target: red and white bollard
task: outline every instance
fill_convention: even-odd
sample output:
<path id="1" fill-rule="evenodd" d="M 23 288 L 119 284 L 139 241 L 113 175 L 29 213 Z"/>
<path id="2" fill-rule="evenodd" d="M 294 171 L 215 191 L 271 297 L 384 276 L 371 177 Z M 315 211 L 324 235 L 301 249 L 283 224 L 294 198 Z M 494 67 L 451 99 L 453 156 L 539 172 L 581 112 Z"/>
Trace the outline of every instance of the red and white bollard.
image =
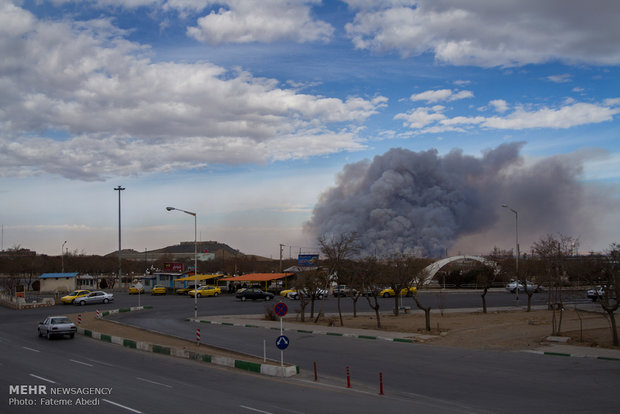
<path id="1" fill-rule="evenodd" d="M 97 308 L 96 313 L 96 319 L 100 319 L 100 312 Z"/>
<path id="2" fill-rule="evenodd" d="M 199 347 L 200 344 L 200 330 L 198 327 L 196 330 L 196 340 Z"/>
<path id="3" fill-rule="evenodd" d="M 82 324 L 81 323 L 81 314 L 78 314 L 77 321 L 78 321 L 78 325 Z"/>

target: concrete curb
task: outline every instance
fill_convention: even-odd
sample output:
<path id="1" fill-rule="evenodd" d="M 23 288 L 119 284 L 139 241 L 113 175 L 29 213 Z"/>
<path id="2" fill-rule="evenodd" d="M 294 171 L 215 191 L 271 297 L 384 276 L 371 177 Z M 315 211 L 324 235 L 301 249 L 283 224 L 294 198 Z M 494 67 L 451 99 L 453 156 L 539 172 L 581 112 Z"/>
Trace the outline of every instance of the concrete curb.
<path id="1" fill-rule="evenodd" d="M 542 355 L 556 356 L 565 357 L 586 358 L 590 358 L 602 360 L 615 361 L 620 361 L 620 358 L 615 357 L 597 356 L 588 355 L 580 354 L 573 354 L 561 352 L 545 351 L 528 350 L 524 352 L 532 353 Z"/>
<path id="2" fill-rule="evenodd" d="M 374 340 L 380 340 L 392 342 L 411 343 L 416 343 L 416 340 L 405 338 L 394 338 L 359 334 L 335 332 L 320 330 L 289 328 L 284 328 L 283 331 L 296 332 L 301 333 L 333 336 L 350 337 L 359 339 Z M 242 323 L 225 322 L 192 318 L 188 318 L 185 320 L 191 322 L 227 326 L 233 326 L 249 328 L 260 328 L 274 330 L 279 330 L 279 327 L 262 326 L 258 325 Z"/>
<path id="3" fill-rule="evenodd" d="M 171 347 L 167 347 L 147 342 L 138 341 L 110 335 L 78 327 L 77 333 L 91 338 L 141 351 L 150 352 L 181 358 L 200 361 L 226 367 L 239 369 L 265 375 L 277 377 L 290 377 L 299 374 L 299 366 L 280 366 L 251 362 L 228 357 L 207 354 L 191 351 L 186 349 Z M 149 306 L 128 308 L 113 310 L 102 312 L 102 317 L 115 313 L 133 311 L 153 308 Z"/>

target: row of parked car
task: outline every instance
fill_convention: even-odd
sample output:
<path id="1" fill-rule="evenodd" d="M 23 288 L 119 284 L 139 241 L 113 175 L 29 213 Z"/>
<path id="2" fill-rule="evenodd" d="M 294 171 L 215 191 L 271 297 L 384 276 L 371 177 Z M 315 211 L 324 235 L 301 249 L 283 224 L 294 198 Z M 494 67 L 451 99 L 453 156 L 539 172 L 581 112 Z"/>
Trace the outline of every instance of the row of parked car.
<path id="1" fill-rule="evenodd" d="M 281 296 L 286 297 L 290 299 L 299 300 L 300 296 L 310 297 L 314 295 L 315 298 L 320 300 L 329 296 L 329 292 L 324 289 L 317 289 L 313 292 L 306 288 L 299 289 L 295 288 L 282 290 L 280 293 Z M 333 288 L 332 293 L 333 297 L 345 297 L 358 295 L 358 290 L 357 290 L 346 285 L 338 285 Z M 396 294 L 393 288 L 385 288 L 378 291 L 378 296 L 386 298 L 394 297 Z M 417 293 L 417 287 L 405 287 L 399 293 L 399 295 L 410 297 Z M 365 296 L 374 295 L 374 292 L 367 290 L 361 293 Z"/>
<path id="2" fill-rule="evenodd" d="M 66 295 L 61 298 L 61 302 L 65 304 L 85 305 L 90 304 L 106 304 L 113 301 L 114 298 L 112 293 L 108 293 L 103 291 L 76 290 Z"/>

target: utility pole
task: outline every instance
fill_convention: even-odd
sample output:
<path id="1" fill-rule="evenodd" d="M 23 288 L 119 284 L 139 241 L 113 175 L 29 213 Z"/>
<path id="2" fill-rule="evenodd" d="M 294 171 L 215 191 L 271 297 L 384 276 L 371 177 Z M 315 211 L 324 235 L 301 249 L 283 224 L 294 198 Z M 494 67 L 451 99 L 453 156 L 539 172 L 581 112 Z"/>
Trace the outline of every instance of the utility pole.
<path id="1" fill-rule="evenodd" d="M 280 255 L 280 273 L 282 273 L 283 269 L 283 262 L 282 264 L 283 256 L 283 247 L 286 245 L 282 244 L 281 244 L 279 245 L 280 249 L 279 251 Z"/>
<path id="2" fill-rule="evenodd" d="M 120 185 L 113 189 L 118 192 L 118 280 L 119 288 L 121 288 L 122 279 L 121 260 L 121 191 L 126 189 L 120 186 Z"/>

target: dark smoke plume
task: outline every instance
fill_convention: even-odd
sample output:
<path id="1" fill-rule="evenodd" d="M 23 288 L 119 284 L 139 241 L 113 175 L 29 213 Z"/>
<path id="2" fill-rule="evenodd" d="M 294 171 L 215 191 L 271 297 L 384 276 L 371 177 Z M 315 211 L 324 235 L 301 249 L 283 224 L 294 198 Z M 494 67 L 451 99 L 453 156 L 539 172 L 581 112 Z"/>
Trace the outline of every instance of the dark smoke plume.
<path id="1" fill-rule="evenodd" d="M 560 233 L 580 238 L 593 220 L 588 200 L 594 200 L 594 195 L 579 179 L 582 171 L 581 163 L 570 157 L 549 157 L 529 166 L 525 165 L 519 153 L 523 143 L 507 143 L 486 152 L 479 158 L 463 154 L 461 150 L 455 150 L 442 157 L 434 150 L 415 152 L 404 149 L 393 149 L 373 159 L 346 165 L 337 178 L 337 185 L 323 193 L 305 229 L 315 236 L 355 232 L 359 235 L 364 255 L 384 256 L 399 253 L 430 257 L 442 257 L 459 238 L 486 234 L 490 240 L 476 240 L 488 254 L 501 238 L 514 237 L 514 228 L 502 229 L 504 235 L 500 237 L 495 227 L 500 219 L 514 222 L 514 216 L 500 206 L 505 203 L 519 211 L 520 230 L 529 241 L 521 244 L 524 252 L 535 238 L 550 233 Z M 597 199 L 609 204 L 605 208 L 617 207 L 618 202 L 598 194 Z M 614 240 L 605 240 L 601 245 L 606 246 Z"/>

